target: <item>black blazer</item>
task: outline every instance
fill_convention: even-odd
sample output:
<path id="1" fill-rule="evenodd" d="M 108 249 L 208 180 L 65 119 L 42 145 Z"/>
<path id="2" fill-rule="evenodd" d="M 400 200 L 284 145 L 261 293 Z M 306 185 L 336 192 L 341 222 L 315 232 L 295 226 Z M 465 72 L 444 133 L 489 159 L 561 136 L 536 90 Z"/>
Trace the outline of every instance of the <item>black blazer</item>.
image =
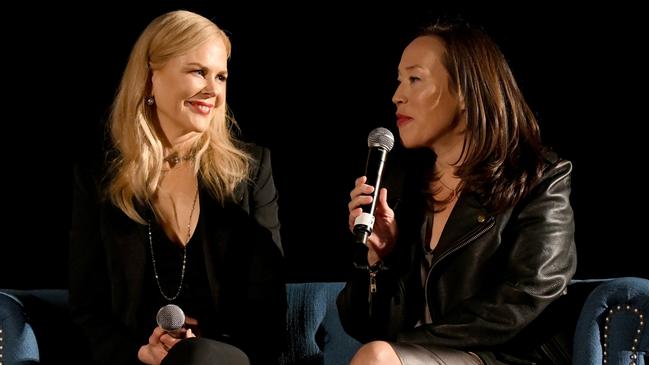
<path id="1" fill-rule="evenodd" d="M 451 213 L 435 251 L 430 272 L 424 285 L 421 279 L 421 265 L 426 211 L 424 198 L 419 194 L 405 192 L 397 213 L 400 234 L 395 250 L 378 272 L 376 293 L 369 296 L 369 278 L 367 266 L 367 249 L 360 244 L 356 263 L 359 268 L 338 297 L 338 306 L 343 326 L 349 334 L 364 342 L 377 339 L 408 342 L 426 346 L 441 346 L 477 352 L 487 364 L 545 362 L 549 356 L 549 338 L 543 338 L 550 330 L 524 331 L 548 305 L 563 294 L 576 269 L 573 212 L 569 201 L 571 162 L 551 158 L 547 163 L 543 176 L 530 193 L 515 206 L 499 213 L 489 211 L 474 192 L 462 193 Z M 428 303 L 432 323 L 414 328 L 424 312 L 424 303 Z M 545 323 L 546 328 L 557 323 Z"/>
<path id="2" fill-rule="evenodd" d="M 273 363 L 285 344 L 286 299 L 282 257 L 277 210 L 277 195 L 272 176 L 269 151 L 260 147 L 250 146 L 249 151 L 254 157 L 252 181 L 237 188 L 235 201 L 220 203 L 201 187 L 200 192 L 202 230 L 202 244 L 214 310 L 223 323 L 220 329 L 223 340 L 243 349 L 254 363 Z M 73 216 L 70 239 L 70 302 L 73 318 L 88 336 L 96 363 L 115 364 L 138 364 L 137 351 L 142 344 L 136 338 L 137 316 L 144 276 L 151 274 L 143 272 L 148 259 L 146 227 L 133 221 L 109 202 L 100 200 L 98 174 L 78 166 L 75 170 Z"/>

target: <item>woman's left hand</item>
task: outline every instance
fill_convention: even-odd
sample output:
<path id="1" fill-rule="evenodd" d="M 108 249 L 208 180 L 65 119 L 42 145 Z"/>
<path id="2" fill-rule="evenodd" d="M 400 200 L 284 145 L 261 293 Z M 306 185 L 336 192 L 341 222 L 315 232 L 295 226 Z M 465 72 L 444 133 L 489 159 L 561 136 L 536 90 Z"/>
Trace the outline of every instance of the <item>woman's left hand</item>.
<path id="1" fill-rule="evenodd" d="M 154 365 L 159 365 L 166 356 L 170 349 L 184 338 L 189 338 L 196 337 L 190 328 L 184 332 L 184 337 L 180 338 L 176 338 L 170 335 L 169 333 L 158 326 L 154 330 L 149 339 L 148 344 L 141 346 L 138 352 L 138 359 L 145 364 Z"/>

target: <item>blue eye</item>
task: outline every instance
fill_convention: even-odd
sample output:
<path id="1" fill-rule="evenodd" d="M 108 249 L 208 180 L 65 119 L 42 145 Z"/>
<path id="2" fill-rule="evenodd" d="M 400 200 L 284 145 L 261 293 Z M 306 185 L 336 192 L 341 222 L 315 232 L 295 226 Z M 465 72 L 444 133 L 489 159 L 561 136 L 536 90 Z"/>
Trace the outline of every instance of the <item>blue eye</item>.
<path id="1" fill-rule="evenodd" d="M 203 77 L 204 77 L 206 73 L 205 70 L 201 69 L 196 70 L 192 71 L 192 72 L 197 74 Z"/>

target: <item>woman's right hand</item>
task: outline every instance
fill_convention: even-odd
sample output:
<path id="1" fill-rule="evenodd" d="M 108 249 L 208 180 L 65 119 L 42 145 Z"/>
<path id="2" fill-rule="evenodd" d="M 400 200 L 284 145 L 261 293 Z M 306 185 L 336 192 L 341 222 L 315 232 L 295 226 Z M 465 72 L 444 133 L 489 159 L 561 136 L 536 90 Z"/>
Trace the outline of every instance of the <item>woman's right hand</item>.
<path id="1" fill-rule="evenodd" d="M 378 201 L 376 205 L 374 214 L 375 220 L 372 233 L 368 239 L 368 264 L 373 265 L 386 256 L 392 251 L 397 237 L 397 225 L 394 212 L 387 204 L 387 189 L 381 188 L 378 195 Z M 365 184 L 367 180 L 366 175 L 355 180 L 355 187 L 350 193 L 351 200 L 348 205 L 349 213 L 349 229 L 353 232 L 354 223 L 356 218 L 362 213 L 361 205 L 366 205 L 372 203 L 372 196 L 366 194 L 371 194 L 374 190 L 373 186 Z"/>

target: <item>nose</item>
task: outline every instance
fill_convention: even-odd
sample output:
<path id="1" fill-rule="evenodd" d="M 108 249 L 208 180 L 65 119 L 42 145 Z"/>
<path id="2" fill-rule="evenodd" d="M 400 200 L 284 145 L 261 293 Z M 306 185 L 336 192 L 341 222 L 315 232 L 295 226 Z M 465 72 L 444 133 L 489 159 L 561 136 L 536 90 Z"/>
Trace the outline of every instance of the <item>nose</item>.
<path id="1" fill-rule="evenodd" d="M 211 78 L 207 79 L 206 78 L 206 82 L 205 86 L 202 91 L 203 94 L 209 97 L 214 97 L 219 95 L 222 91 L 223 86 L 222 86 L 218 80 Z"/>
<path id="2" fill-rule="evenodd" d="M 396 89 L 394 93 L 392 98 L 392 102 L 396 105 L 398 105 L 406 102 L 407 100 L 402 89 L 402 84 L 400 84 Z"/>

